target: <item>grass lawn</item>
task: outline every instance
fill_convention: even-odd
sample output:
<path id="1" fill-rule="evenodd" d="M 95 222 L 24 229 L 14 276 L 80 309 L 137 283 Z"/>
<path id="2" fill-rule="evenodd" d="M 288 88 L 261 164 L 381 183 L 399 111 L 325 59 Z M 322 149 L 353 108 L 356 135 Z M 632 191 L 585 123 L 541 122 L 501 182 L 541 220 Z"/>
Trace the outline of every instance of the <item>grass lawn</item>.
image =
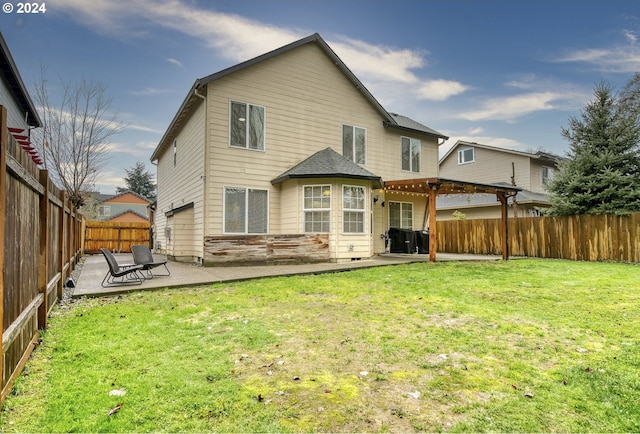
<path id="1" fill-rule="evenodd" d="M 55 312 L 41 344 L 1 410 L 1 432 L 206 432 L 346 432 L 476 431 L 525 432 L 640 432 L 640 298 L 638 265 L 540 260 L 513 260 L 508 262 L 412 264 L 325 275 L 275 278 L 197 288 L 140 293 L 119 297 L 82 301 Z"/>

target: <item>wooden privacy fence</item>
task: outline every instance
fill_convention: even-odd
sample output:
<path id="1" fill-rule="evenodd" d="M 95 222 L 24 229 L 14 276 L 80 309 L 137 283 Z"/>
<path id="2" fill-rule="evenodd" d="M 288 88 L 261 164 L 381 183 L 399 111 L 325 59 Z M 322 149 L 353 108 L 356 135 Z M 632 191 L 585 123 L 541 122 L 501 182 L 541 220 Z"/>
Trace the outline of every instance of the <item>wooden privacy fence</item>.
<path id="1" fill-rule="evenodd" d="M 48 314 L 54 305 L 61 297 L 65 281 L 75 266 L 81 247 L 82 217 L 65 197 L 65 193 L 56 188 L 45 170 L 39 170 L 30 157 L 9 133 L 6 121 L 7 112 L 5 107 L 0 106 L 0 249 L 1 286 L 0 321 L 2 325 L 1 362 L 2 374 L 0 379 L 1 399 L 5 398 L 25 364 L 39 338 L 38 330 L 46 328 Z"/>
<path id="2" fill-rule="evenodd" d="M 574 216 L 510 218 L 508 223 L 510 255 L 544 258 L 557 258 L 586 261 L 601 261 L 605 260 L 640 263 L 640 212 L 627 216 L 605 215 L 586 215 Z M 478 220 L 457 220 L 437 222 L 438 244 L 438 251 L 450 253 L 491 254 L 498 255 L 502 254 L 500 225 L 501 219 L 480 219 Z"/>
<path id="3" fill-rule="evenodd" d="M 134 223 L 101 221 L 86 221 L 84 232 L 84 251 L 88 253 L 94 253 L 99 252 L 100 248 L 106 248 L 111 251 L 124 252 L 131 252 L 131 245 L 140 244 L 148 245 L 150 237 L 149 230 L 150 226 L 150 222 L 138 222 Z"/>

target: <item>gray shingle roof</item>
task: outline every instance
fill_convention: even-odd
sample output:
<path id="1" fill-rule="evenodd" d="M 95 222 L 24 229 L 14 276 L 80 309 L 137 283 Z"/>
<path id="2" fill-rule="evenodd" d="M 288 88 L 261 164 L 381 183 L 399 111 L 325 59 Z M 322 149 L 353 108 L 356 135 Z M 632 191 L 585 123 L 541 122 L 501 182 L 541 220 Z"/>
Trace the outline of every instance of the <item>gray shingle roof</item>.
<path id="1" fill-rule="evenodd" d="M 499 202 L 494 194 L 489 194 L 477 193 L 468 195 L 462 194 L 452 195 L 448 194 L 442 195 L 438 195 L 436 199 L 436 208 L 441 209 L 458 208 L 484 206 L 500 206 Z M 538 193 L 526 190 L 523 190 L 518 192 L 515 198 L 516 202 L 522 204 L 536 204 L 541 205 L 550 204 L 548 195 L 542 193 Z"/>
<path id="2" fill-rule="evenodd" d="M 396 125 L 386 124 L 388 126 L 396 126 L 401 128 L 415 131 L 439 137 L 439 138 L 448 139 L 448 137 L 437 131 L 405 116 L 394 113 L 389 113 L 396 123 Z"/>
<path id="3" fill-rule="evenodd" d="M 283 182 L 289 179 L 300 178 L 349 178 L 371 180 L 380 183 L 381 178 L 349 160 L 331 148 L 329 147 L 312 155 L 286 171 L 271 181 L 273 185 Z"/>

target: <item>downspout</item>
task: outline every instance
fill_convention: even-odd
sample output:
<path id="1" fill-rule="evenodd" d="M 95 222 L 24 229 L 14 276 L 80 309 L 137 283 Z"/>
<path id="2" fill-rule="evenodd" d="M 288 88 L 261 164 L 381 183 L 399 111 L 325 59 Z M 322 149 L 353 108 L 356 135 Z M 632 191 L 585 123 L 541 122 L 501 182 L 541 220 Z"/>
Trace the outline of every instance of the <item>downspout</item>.
<path id="1" fill-rule="evenodd" d="M 202 200 L 203 212 L 203 237 L 201 241 L 201 248 L 200 246 L 202 264 L 204 265 L 204 238 L 209 232 L 209 218 L 208 195 L 209 167 L 210 167 L 209 160 L 208 132 L 207 105 L 207 100 L 206 96 L 199 94 L 197 84 L 194 90 L 194 95 L 203 100 L 204 112 L 204 141 L 203 148 L 204 146 L 203 171 L 203 196 Z"/>

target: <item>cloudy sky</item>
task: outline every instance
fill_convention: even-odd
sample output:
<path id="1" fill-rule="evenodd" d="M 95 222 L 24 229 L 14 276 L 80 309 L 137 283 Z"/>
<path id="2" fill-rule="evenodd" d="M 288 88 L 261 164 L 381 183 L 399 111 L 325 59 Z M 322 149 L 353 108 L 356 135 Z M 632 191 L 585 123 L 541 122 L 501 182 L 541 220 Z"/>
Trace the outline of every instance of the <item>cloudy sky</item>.
<path id="1" fill-rule="evenodd" d="M 224 1 L 182 0 L 46 0 L 44 14 L 0 13 L 0 28 L 26 85 L 31 89 L 44 68 L 53 87 L 62 76 L 66 81 L 86 79 L 104 84 L 112 98 L 112 108 L 127 127 L 111 141 L 112 156 L 96 187 L 103 193 L 114 193 L 117 186 L 124 186 L 125 170 L 141 160 L 155 173 L 149 158 L 194 80 L 318 32 L 387 110 L 405 115 L 450 136 L 440 153 L 460 139 L 520 150 L 542 149 L 562 155 L 568 148 L 560 133 L 570 116 L 577 116 L 593 95 L 593 86 L 603 80 L 619 90 L 640 68 L 640 2 L 629 0 L 557 0 L 553 1 L 443 0 L 246 0 Z M 17 6 L 16 0 L 2 1 Z"/>

